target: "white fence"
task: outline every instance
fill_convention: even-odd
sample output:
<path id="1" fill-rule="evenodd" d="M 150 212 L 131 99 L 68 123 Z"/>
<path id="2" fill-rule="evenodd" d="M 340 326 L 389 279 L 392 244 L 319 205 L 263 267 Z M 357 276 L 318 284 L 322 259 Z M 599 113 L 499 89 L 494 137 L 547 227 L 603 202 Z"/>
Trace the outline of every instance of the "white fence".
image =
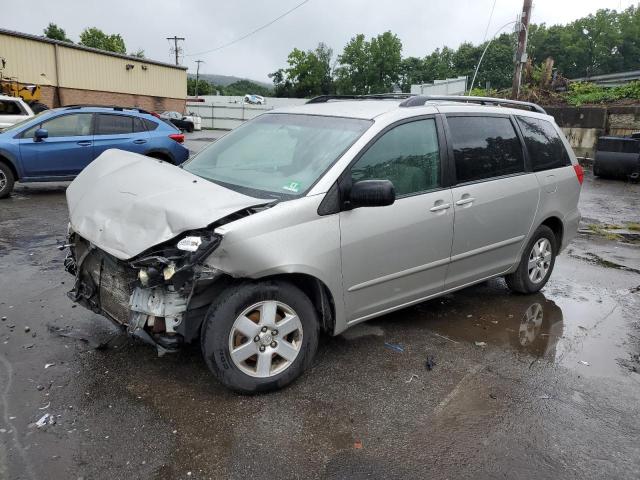
<path id="1" fill-rule="evenodd" d="M 203 96 L 204 102 L 187 102 L 186 109 L 187 113 L 193 113 L 201 116 L 203 129 L 217 129 L 230 130 L 240 125 L 244 122 L 275 108 L 304 104 L 308 99 L 265 97 L 266 105 L 255 105 L 244 103 L 243 97 L 221 96 Z"/>
<path id="2" fill-rule="evenodd" d="M 466 91 L 467 81 L 467 76 L 459 76 L 461 77 L 443 80 L 435 80 L 433 83 L 416 85 L 411 85 L 411 94 L 428 95 L 464 95 Z"/>

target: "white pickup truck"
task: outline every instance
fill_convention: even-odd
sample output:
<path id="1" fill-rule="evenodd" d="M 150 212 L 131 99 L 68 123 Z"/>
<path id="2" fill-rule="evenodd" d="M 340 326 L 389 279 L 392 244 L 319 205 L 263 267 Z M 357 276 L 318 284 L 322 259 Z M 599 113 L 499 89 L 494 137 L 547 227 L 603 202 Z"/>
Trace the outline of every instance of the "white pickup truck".
<path id="1" fill-rule="evenodd" d="M 34 116 L 34 113 L 28 104 L 25 103 L 21 98 L 2 95 L 0 95 L 0 129 L 7 127 L 26 119 Z"/>

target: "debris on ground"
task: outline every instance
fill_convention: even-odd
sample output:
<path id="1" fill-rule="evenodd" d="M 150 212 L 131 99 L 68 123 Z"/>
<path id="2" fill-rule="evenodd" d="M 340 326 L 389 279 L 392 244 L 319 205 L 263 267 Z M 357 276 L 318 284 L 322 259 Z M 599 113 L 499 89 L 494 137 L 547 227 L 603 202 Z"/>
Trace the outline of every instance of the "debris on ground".
<path id="1" fill-rule="evenodd" d="M 581 360 L 577 363 L 579 363 L 586 366 L 590 366 L 590 363 L 586 361 Z"/>
<path id="2" fill-rule="evenodd" d="M 54 361 L 53 363 L 49 363 L 45 364 L 44 368 L 47 369 L 50 367 L 55 366 L 56 364 Z"/>
<path id="3" fill-rule="evenodd" d="M 418 375 L 414 374 L 412 374 L 410 378 L 404 383 L 408 383 L 406 384 L 411 383 L 414 378 L 417 379 L 419 378 Z"/>
<path id="4" fill-rule="evenodd" d="M 486 342 L 480 341 L 475 341 L 475 345 L 479 347 L 481 347 L 483 348 L 487 346 Z"/>
<path id="5" fill-rule="evenodd" d="M 40 428 L 46 425 L 53 425 L 57 422 L 56 421 L 54 416 L 48 413 L 45 413 L 39 420 L 35 422 L 35 426 L 39 428 Z"/>
<path id="6" fill-rule="evenodd" d="M 495 394 L 491 393 L 490 392 L 489 397 L 493 399 L 497 399 L 497 396 Z"/>
<path id="7" fill-rule="evenodd" d="M 427 370 L 430 371 L 433 369 L 436 364 L 433 356 L 427 356 L 427 359 L 425 365 Z"/>
<path id="8" fill-rule="evenodd" d="M 29 331 L 31 330 L 29 326 L 25 326 L 24 329 L 25 333 L 31 332 Z"/>
<path id="9" fill-rule="evenodd" d="M 397 344 L 389 343 L 385 342 L 384 345 L 386 348 L 402 353 L 404 352 L 404 348 L 401 344 Z"/>
<path id="10" fill-rule="evenodd" d="M 354 448 L 357 449 L 362 449 L 363 447 L 362 441 L 360 440 L 356 440 L 354 443 Z"/>

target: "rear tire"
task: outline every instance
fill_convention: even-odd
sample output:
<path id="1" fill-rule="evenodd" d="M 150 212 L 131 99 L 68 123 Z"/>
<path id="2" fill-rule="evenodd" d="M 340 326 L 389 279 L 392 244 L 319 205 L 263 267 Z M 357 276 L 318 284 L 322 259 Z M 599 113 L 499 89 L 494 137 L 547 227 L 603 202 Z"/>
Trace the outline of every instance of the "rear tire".
<path id="1" fill-rule="evenodd" d="M 227 387 L 239 393 L 249 394 L 274 390 L 284 387 L 301 375 L 312 363 L 318 346 L 319 328 L 318 314 L 309 298 L 299 289 L 288 282 L 276 280 L 260 282 L 245 282 L 231 286 L 221 293 L 211 305 L 202 324 L 201 347 L 207 365 L 219 381 Z"/>
<path id="2" fill-rule="evenodd" d="M 553 232 L 549 227 L 542 225 L 534 232 L 534 234 L 523 251 L 521 259 L 517 269 L 514 273 L 506 275 L 505 280 L 509 289 L 517 293 L 529 294 L 537 292 L 543 288 L 547 282 L 554 268 L 556 255 L 558 249 L 556 243 L 557 241 Z"/>
<path id="3" fill-rule="evenodd" d="M 4 163 L 0 161 L 0 199 L 6 198 L 10 195 L 14 188 L 15 180 L 12 170 Z"/>
<path id="4" fill-rule="evenodd" d="M 189 133 L 193 133 L 194 129 L 194 125 L 192 124 L 188 124 L 186 130 Z"/>

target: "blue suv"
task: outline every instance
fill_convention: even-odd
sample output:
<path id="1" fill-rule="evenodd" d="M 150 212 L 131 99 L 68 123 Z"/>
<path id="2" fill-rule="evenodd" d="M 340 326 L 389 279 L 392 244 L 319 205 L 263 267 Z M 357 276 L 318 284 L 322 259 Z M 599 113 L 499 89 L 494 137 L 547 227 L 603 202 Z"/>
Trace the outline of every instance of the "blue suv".
<path id="1" fill-rule="evenodd" d="M 141 109 L 118 107 L 68 106 L 46 111 L 0 131 L 0 199 L 9 196 L 16 181 L 25 182 L 64 181 L 71 180 L 104 151 L 113 148 L 125 150 L 160 159 L 178 165 L 187 160 L 190 151 L 182 145 L 185 136 L 174 126 Z"/>

